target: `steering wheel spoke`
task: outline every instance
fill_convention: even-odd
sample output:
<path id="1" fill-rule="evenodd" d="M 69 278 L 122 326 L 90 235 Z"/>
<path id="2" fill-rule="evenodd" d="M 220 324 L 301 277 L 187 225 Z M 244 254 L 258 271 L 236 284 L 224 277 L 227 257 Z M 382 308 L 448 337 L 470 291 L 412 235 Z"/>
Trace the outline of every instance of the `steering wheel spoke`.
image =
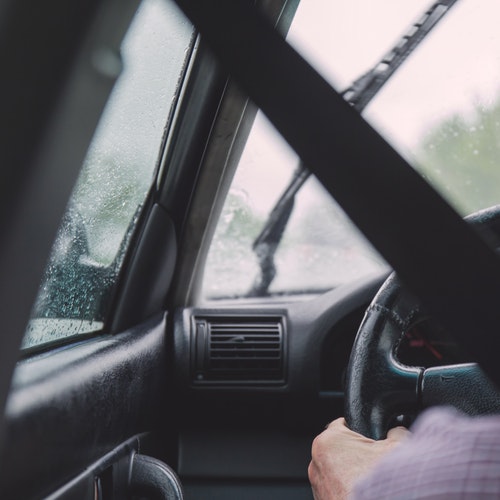
<path id="1" fill-rule="evenodd" d="M 496 413 L 500 412 L 500 394 L 498 390 L 476 363 L 468 363 L 428 368 L 424 371 L 421 383 L 421 403 L 424 408 L 439 405 L 450 405 L 468 414 L 473 415 Z"/>

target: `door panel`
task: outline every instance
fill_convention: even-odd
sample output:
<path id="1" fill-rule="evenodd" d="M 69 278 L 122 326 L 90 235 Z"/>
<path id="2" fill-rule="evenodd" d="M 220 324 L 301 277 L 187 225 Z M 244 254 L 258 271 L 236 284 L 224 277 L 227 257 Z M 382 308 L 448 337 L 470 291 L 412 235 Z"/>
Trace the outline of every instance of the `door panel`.
<path id="1" fill-rule="evenodd" d="M 2 458 L 3 470 L 0 491 L 22 498 L 34 498 L 51 492 L 80 473 L 91 464 L 134 435 L 150 430 L 160 421 L 168 429 L 167 409 L 165 403 L 167 367 L 167 350 L 165 340 L 165 318 L 157 317 L 146 324 L 115 336 L 98 338 L 22 361 L 18 365 L 7 407 L 7 434 Z"/>

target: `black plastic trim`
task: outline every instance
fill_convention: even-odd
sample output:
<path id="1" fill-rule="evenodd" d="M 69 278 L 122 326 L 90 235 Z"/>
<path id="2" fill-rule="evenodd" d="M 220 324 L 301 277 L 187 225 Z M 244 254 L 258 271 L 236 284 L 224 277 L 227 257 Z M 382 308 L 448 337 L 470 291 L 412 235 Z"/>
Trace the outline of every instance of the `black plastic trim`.
<path id="1" fill-rule="evenodd" d="M 176 145 L 166 155 L 163 160 L 165 173 L 161 183 L 158 202 L 172 215 L 177 234 L 181 234 L 197 177 L 206 146 L 227 80 L 227 74 L 221 71 L 220 67 L 204 44 L 200 41 L 190 73 L 189 80 L 180 104 L 178 123 L 172 133 L 171 143 Z"/>
<path id="2" fill-rule="evenodd" d="M 113 316 L 113 322 L 111 326 L 111 333 L 122 331 L 154 314 L 158 314 L 163 308 L 165 300 L 174 272 L 177 256 L 177 237 L 171 217 L 160 204 L 154 204 L 149 213 L 136 248 L 130 258 L 126 274 L 121 283 L 121 292 Z"/>

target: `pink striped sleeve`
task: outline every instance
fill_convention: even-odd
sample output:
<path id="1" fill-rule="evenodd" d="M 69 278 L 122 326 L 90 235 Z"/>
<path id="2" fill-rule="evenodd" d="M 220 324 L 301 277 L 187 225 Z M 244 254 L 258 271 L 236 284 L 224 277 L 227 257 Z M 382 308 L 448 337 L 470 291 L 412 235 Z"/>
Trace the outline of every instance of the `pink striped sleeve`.
<path id="1" fill-rule="evenodd" d="M 433 408 L 422 414 L 412 428 L 413 435 L 382 460 L 370 475 L 360 481 L 355 489 L 353 498 L 357 500 L 368 499 L 448 499 L 452 498 L 469 499 L 487 499 L 500 498 L 500 416 L 468 417 L 448 408 Z"/>

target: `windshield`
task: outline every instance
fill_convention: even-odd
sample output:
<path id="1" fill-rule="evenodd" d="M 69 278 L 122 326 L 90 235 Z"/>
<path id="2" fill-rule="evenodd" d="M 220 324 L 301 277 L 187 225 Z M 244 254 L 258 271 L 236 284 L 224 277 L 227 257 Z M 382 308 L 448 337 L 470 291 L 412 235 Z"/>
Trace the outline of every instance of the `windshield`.
<path id="1" fill-rule="evenodd" d="M 498 59 L 500 54 L 497 31 L 494 22 L 499 7 L 492 1 L 485 2 L 490 11 L 475 8 L 471 0 L 460 0 L 444 18 L 367 107 L 364 116 L 463 214 L 497 203 L 500 197 L 490 175 L 498 155 L 495 139 L 498 135 Z M 307 181 L 296 197 L 276 248 L 274 277 L 267 289 L 256 292 L 263 260 L 254 247 L 270 213 L 293 176 L 299 161 L 262 117 L 258 116 L 243 154 L 217 230 L 207 264 L 204 286 L 204 297 L 292 294 L 323 291 L 385 268 L 384 262 L 359 234 L 341 210 L 313 178 Z M 304 0 L 299 6 L 288 39 L 330 82 L 337 90 L 342 91 L 379 62 L 393 47 L 430 6 L 429 2 L 373 2 L 361 0 L 342 2 Z"/>

